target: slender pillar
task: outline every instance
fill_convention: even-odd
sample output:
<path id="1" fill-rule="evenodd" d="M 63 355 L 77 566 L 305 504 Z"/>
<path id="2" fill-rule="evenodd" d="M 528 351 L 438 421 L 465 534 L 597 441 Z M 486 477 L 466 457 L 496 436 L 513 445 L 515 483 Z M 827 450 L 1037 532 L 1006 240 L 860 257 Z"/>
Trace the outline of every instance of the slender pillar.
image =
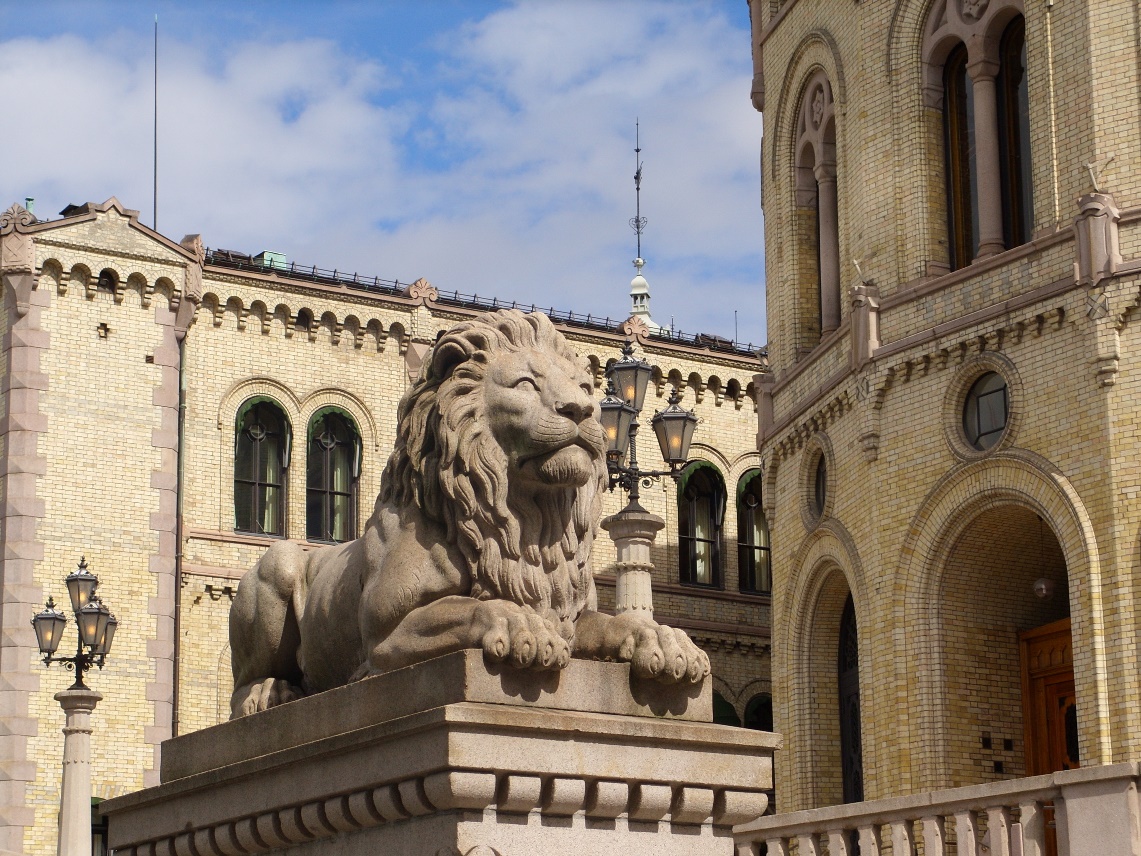
<path id="1" fill-rule="evenodd" d="M 653 565 L 651 561 L 650 550 L 657 532 L 664 527 L 664 520 L 638 506 L 628 506 L 624 510 L 603 520 L 600 525 L 608 531 L 616 546 L 617 553 L 616 572 L 616 615 L 628 612 L 640 612 L 651 618 L 653 614 L 651 576 Z"/>
<path id="2" fill-rule="evenodd" d="M 58 856 L 92 856 L 91 819 L 91 732 L 90 715 L 103 696 L 98 692 L 84 688 L 61 691 L 54 696 L 64 710 L 66 716 L 60 813 L 59 817 Z"/>
<path id="3" fill-rule="evenodd" d="M 984 59 L 969 64 L 967 68 L 973 88 L 975 149 L 976 153 L 975 182 L 978 207 L 979 243 L 977 258 L 983 258 L 1005 250 L 1002 215 L 1002 188 L 1000 166 L 996 77 L 999 67 L 997 62 Z"/>
<path id="4" fill-rule="evenodd" d="M 820 284 L 821 325 L 822 336 L 839 327 L 841 314 L 837 190 L 835 165 L 821 164 L 815 168 L 814 173 L 817 181 L 818 193 Z"/>

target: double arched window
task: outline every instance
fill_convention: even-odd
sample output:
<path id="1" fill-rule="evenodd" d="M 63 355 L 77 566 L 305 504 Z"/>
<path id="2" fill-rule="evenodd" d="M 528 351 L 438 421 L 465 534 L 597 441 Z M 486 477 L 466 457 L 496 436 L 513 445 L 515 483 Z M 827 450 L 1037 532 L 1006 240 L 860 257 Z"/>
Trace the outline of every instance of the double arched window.
<path id="1" fill-rule="evenodd" d="M 991 3 L 951 2 L 937 3 L 927 29 L 928 74 L 941 76 L 940 90 L 929 84 L 927 91 L 941 94 L 946 185 L 949 261 L 952 269 L 962 268 L 974 260 L 1023 244 L 1032 237 L 1033 219 L 1025 23 L 1016 0 L 999 0 Z"/>
<path id="2" fill-rule="evenodd" d="M 361 446 L 358 433 L 352 419 L 345 413 L 331 408 L 317 412 L 310 422 L 308 432 L 306 510 L 306 537 L 312 541 L 342 542 L 356 538 L 357 500 L 357 488 L 360 472 Z"/>
<path id="3" fill-rule="evenodd" d="M 290 425 L 282 409 L 271 400 L 255 398 L 245 402 L 239 411 L 236 423 L 234 463 L 234 493 L 235 527 L 238 531 L 280 536 L 285 534 L 285 518 L 287 474 L 290 451 Z"/>
<path id="4" fill-rule="evenodd" d="M 289 467 L 292 435 L 289 419 L 279 404 L 265 397 L 254 397 L 243 403 L 236 418 L 234 461 L 234 509 L 236 531 L 284 537 L 287 533 Z M 359 432 L 352 417 L 337 408 L 327 407 L 316 412 L 309 422 L 306 451 L 306 539 L 336 543 L 357 538 L 357 489 L 361 465 L 361 445 Z"/>
<path id="5" fill-rule="evenodd" d="M 771 591 L 771 564 L 768 526 L 761 503 L 761 473 L 756 469 L 745 474 L 739 481 L 737 491 L 738 556 L 739 585 L 740 591 L 767 593 Z"/>
<path id="6" fill-rule="evenodd" d="M 823 71 L 818 71 L 809 80 L 803 92 L 798 118 L 795 156 L 796 174 L 796 225 L 802 265 L 798 275 L 807 280 L 814 279 L 818 284 L 818 333 L 823 336 L 839 327 L 841 320 L 841 304 L 836 142 L 836 130 L 832 86 Z"/>
<path id="7" fill-rule="evenodd" d="M 726 493 L 723 478 L 714 466 L 700 462 L 689 466 L 679 482 L 679 532 L 680 578 L 683 583 L 708 586 L 721 586 L 721 542 Z"/>

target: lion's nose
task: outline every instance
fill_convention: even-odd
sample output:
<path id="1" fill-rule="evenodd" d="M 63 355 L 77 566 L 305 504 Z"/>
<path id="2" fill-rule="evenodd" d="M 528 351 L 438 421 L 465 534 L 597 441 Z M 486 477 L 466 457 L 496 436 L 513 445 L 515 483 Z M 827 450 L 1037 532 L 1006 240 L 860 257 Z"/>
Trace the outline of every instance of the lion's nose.
<path id="1" fill-rule="evenodd" d="M 594 406 L 593 400 L 584 395 L 576 399 L 557 401 L 555 407 L 557 413 L 577 423 L 585 420 L 593 414 Z"/>

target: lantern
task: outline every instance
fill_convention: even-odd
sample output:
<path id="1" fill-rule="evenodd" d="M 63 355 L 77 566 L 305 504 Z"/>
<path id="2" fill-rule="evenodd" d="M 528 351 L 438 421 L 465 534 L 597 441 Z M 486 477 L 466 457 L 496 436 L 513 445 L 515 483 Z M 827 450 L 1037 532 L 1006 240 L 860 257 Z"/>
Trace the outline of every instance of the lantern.
<path id="1" fill-rule="evenodd" d="M 663 411 L 655 413 L 650 423 L 658 440 L 663 459 L 673 468 L 683 465 L 687 459 L 694 431 L 698 420 L 694 413 L 679 407 L 680 397 L 675 389 L 670 395 L 668 407 Z"/>
<path id="2" fill-rule="evenodd" d="M 108 617 L 103 634 L 100 640 L 93 649 L 92 654 L 106 658 L 109 653 L 114 635 L 118 624 L 117 618 L 113 614 L 108 612 Z"/>
<path id="3" fill-rule="evenodd" d="M 635 413 L 642 409 L 649 379 L 652 373 L 652 368 L 647 362 L 634 358 L 632 347 L 628 341 L 623 348 L 623 357 L 608 368 L 607 375 L 616 387 L 618 397 L 626 404 L 632 407 Z"/>
<path id="4" fill-rule="evenodd" d="M 34 616 L 32 624 L 36 634 L 40 653 L 45 656 L 52 656 L 57 649 L 67 620 L 63 613 L 56 609 L 53 598 L 49 597 L 44 610 Z"/>
<path id="5" fill-rule="evenodd" d="M 93 649 L 103 641 L 111 615 L 109 609 L 96 597 L 91 600 L 81 609 L 76 614 L 76 618 L 81 644 Z"/>
<path id="6" fill-rule="evenodd" d="M 634 408 L 616 397 L 612 379 L 605 397 L 600 403 L 600 418 L 606 443 L 607 456 L 609 460 L 620 461 L 625 457 L 629 442 L 629 431 L 636 412 Z"/>
<path id="7" fill-rule="evenodd" d="M 99 583 L 98 577 L 89 571 L 85 557 L 81 557 L 77 570 L 67 576 L 65 580 L 74 612 L 79 613 L 90 601 Z"/>

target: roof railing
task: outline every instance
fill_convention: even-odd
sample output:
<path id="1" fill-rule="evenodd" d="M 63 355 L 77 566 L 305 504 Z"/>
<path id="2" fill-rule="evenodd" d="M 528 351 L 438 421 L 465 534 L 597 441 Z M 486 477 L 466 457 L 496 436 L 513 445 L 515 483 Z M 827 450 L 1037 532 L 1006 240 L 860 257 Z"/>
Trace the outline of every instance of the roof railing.
<path id="1" fill-rule="evenodd" d="M 303 281 L 339 286 L 379 295 L 400 296 L 410 283 L 346 273 L 336 269 L 326 269 L 313 265 L 299 265 L 295 262 L 282 263 L 255 257 L 237 251 L 206 249 L 206 263 L 222 268 L 274 273 Z M 510 308 L 528 312 L 544 312 L 555 322 L 569 327 L 613 333 L 626 319 L 615 319 L 525 303 L 437 289 L 439 304 L 486 311 Z M 739 356 L 765 357 L 768 348 L 704 333 L 689 334 L 679 330 L 664 329 L 650 335 L 650 340 L 674 343 Z"/>

